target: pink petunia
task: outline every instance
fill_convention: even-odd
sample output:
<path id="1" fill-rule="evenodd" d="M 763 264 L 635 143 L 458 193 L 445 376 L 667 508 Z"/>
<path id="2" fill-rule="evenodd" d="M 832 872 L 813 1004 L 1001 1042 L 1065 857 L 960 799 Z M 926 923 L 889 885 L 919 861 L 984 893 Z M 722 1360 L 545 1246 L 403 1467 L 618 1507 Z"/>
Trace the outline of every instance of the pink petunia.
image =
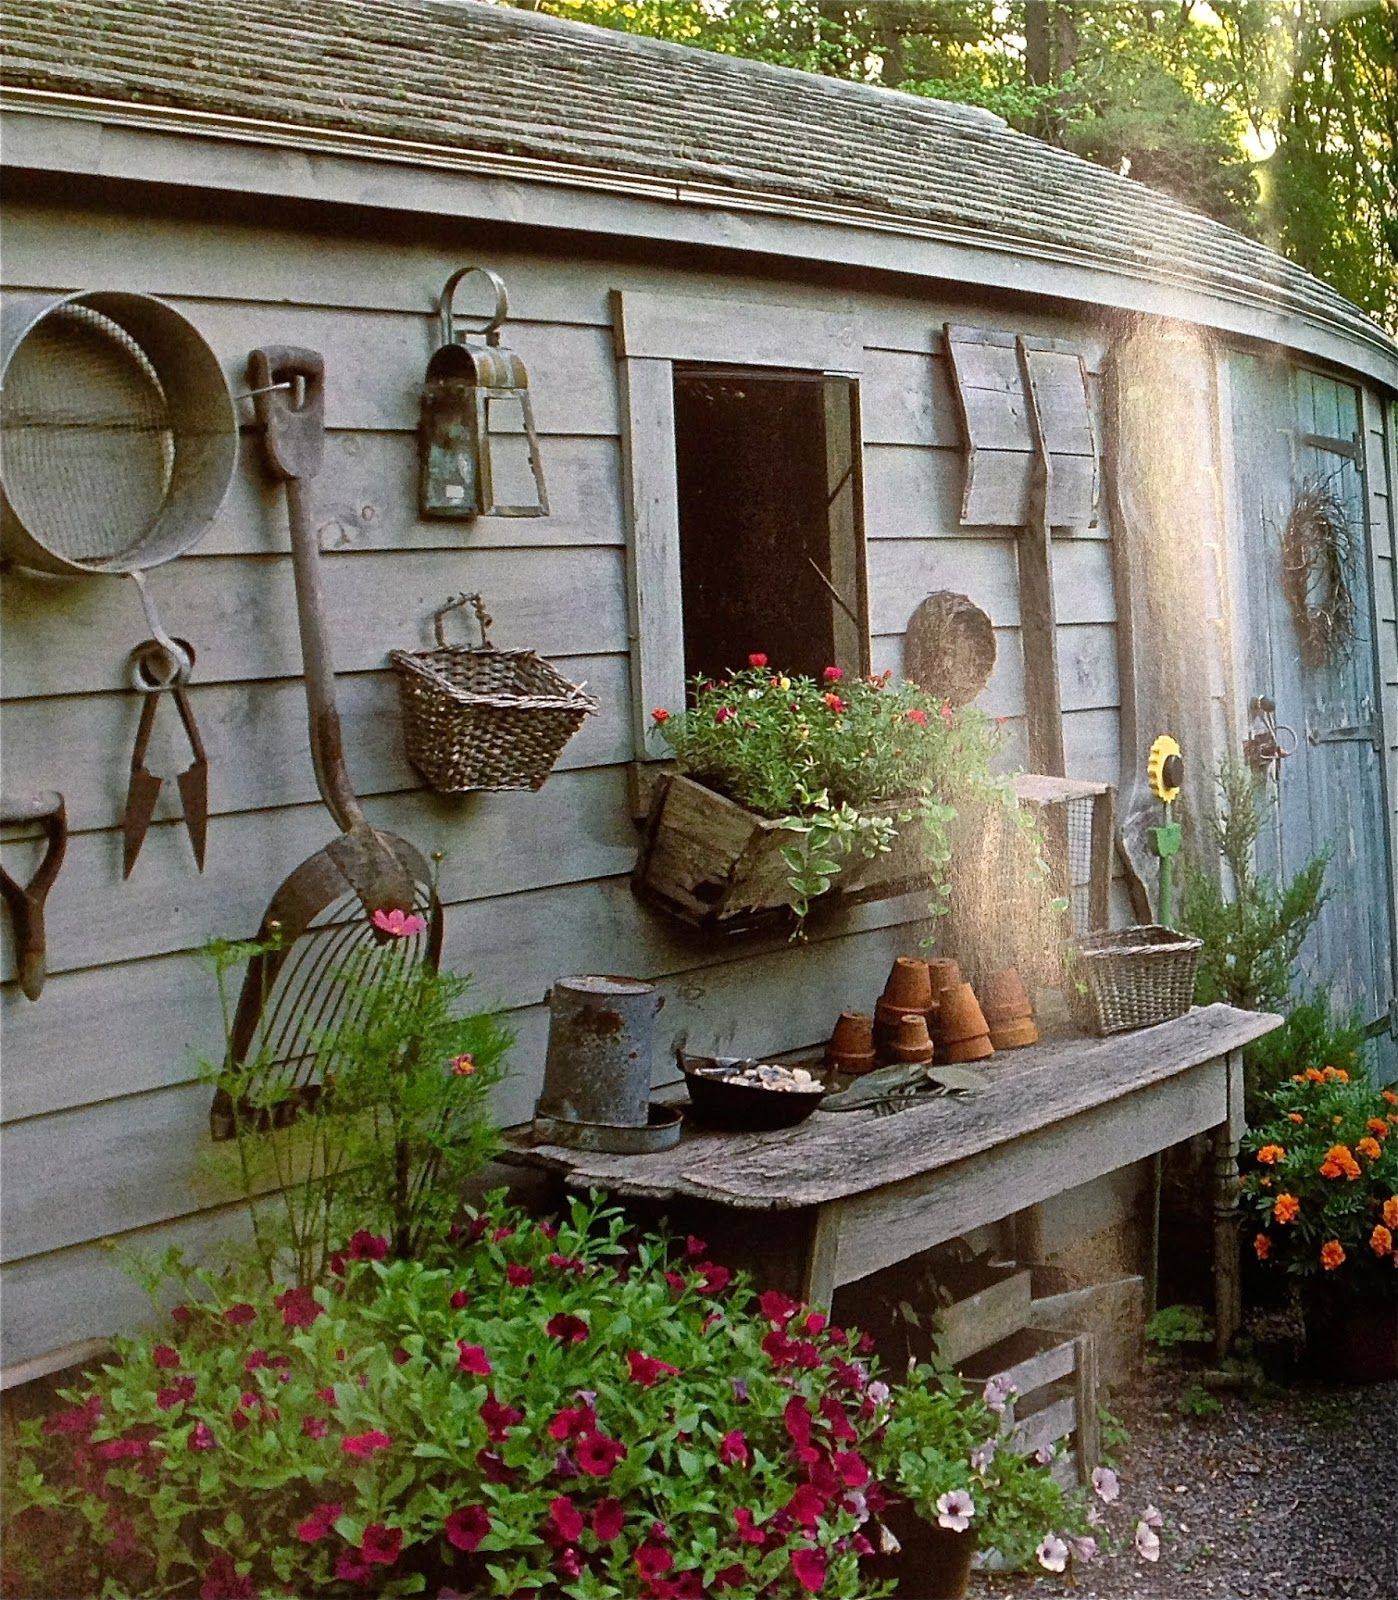
<path id="1" fill-rule="evenodd" d="M 444 1533 L 448 1543 L 457 1549 L 467 1553 L 474 1553 L 491 1530 L 491 1518 L 486 1508 L 478 1504 L 460 1507 L 448 1515 L 444 1524 Z"/>
<path id="2" fill-rule="evenodd" d="M 827 1557 L 824 1551 L 816 1548 L 804 1547 L 791 1552 L 790 1562 L 792 1573 L 801 1588 L 811 1594 L 819 1593 L 824 1586 L 827 1570 Z"/>
<path id="3" fill-rule="evenodd" d="M 493 1367 L 482 1346 L 469 1343 L 465 1340 L 458 1340 L 458 1369 L 463 1372 L 478 1376 L 489 1376 L 493 1372 Z"/>
<path id="4" fill-rule="evenodd" d="M 409 937 L 422 933 L 427 927 L 426 919 L 418 913 L 408 913 L 397 907 L 385 910 L 381 908 L 374 911 L 371 919 L 375 928 L 392 938 L 400 939 Z"/>
<path id="5" fill-rule="evenodd" d="M 315 1543 L 329 1536 L 342 1513 L 343 1509 L 341 1503 L 323 1503 L 314 1508 L 312 1512 L 296 1526 L 296 1537 L 303 1543 Z"/>
<path id="6" fill-rule="evenodd" d="M 581 1436 L 575 1444 L 575 1454 L 578 1467 L 587 1475 L 600 1478 L 608 1476 L 626 1455 L 626 1447 L 618 1441 L 600 1432 L 591 1432 Z"/>
<path id="7" fill-rule="evenodd" d="M 649 1356 L 638 1350 L 630 1350 L 627 1355 L 630 1380 L 642 1388 L 650 1388 L 666 1377 L 678 1376 L 680 1370 L 671 1364 Z"/>
<path id="8" fill-rule="evenodd" d="M 552 1269 L 579 1275 L 583 1274 L 586 1270 L 586 1263 L 580 1258 L 567 1256 L 558 1252 L 552 1252 L 548 1258 L 548 1264 Z"/>
<path id="9" fill-rule="evenodd" d="M 624 1507 L 619 1499 L 609 1496 L 599 1500 L 593 1508 L 591 1519 L 592 1532 L 598 1540 L 605 1543 L 613 1541 L 620 1536 L 624 1525 Z"/>
<path id="10" fill-rule="evenodd" d="M 391 1566 L 396 1563 L 401 1550 L 403 1535 L 401 1528 L 387 1526 L 381 1523 L 372 1523 L 365 1528 L 360 1550 L 361 1557 L 371 1565 Z"/>
<path id="11" fill-rule="evenodd" d="M 718 1457 L 720 1464 L 727 1466 L 746 1466 L 751 1458 L 744 1432 L 740 1429 L 734 1429 L 724 1435 L 719 1444 Z"/>
<path id="12" fill-rule="evenodd" d="M 368 1459 L 378 1452 L 390 1448 L 392 1441 L 388 1434 L 380 1430 L 370 1430 L 362 1434 L 345 1436 L 341 1441 L 341 1449 L 345 1454 L 358 1459 Z"/>
<path id="13" fill-rule="evenodd" d="M 575 1543 L 581 1536 L 585 1525 L 583 1516 L 571 1498 L 565 1494 L 554 1498 L 549 1504 L 549 1517 L 553 1528 L 565 1544 Z"/>
<path id="14" fill-rule="evenodd" d="M 284 1326 L 288 1328 L 308 1328 L 325 1312 L 310 1289 L 302 1286 L 289 1289 L 275 1298 L 274 1304 L 281 1312 Z"/>
<path id="15" fill-rule="evenodd" d="M 545 1332 L 551 1337 L 565 1343 L 579 1344 L 587 1339 L 590 1331 L 587 1322 L 572 1313 L 557 1313 L 547 1321 Z"/>
<path id="16" fill-rule="evenodd" d="M 812 1419 L 808 1403 L 800 1394 L 789 1397 L 783 1412 L 783 1421 L 787 1434 L 796 1445 L 803 1445 L 811 1443 Z"/>

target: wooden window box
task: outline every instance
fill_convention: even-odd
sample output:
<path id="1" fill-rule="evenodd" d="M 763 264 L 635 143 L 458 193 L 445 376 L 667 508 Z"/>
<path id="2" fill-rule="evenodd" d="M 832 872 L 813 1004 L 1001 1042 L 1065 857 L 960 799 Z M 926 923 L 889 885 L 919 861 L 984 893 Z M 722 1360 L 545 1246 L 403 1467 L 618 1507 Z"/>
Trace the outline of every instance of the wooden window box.
<path id="1" fill-rule="evenodd" d="M 664 779 L 655 791 L 632 884 L 639 898 L 690 925 L 710 931 L 736 934 L 792 915 L 792 893 L 782 848 L 799 842 L 800 836 L 779 822 L 763 818 L 687 777 L 676 773 Z M 816 906 L 822 907 L 890 897 L 926 881 L 916 847 L 920 818 L 903 825 L 893 850 L 866 858 L 854 853 Z M 900 807 L 892 803 L 882 810 L 895 815 Z"/>

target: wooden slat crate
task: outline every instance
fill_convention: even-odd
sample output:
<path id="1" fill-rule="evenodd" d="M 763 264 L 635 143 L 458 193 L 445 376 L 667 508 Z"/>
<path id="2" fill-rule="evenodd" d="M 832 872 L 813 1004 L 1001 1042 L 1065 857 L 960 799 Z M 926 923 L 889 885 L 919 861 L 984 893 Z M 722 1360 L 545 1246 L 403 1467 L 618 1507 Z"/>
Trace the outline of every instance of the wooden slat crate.
<path id="1" fill-rule="evenodd" d="M 1004 1275 L 984 1288 L 939 1310 L 936 1319 L 935 1341 L 939 1359 L 954 1367 L 980 1352 L 1007 1339 L 1027 1326 L 1031 1318 L 1031 1271 L 1006 1263 Z"/>
<path id="2" fill-rule="evenodd" d="M 980 1387 L 995 1376 L 1016 1390 L 1002 1417 L 1002 1434 L 1018 1452 L 1031 1455 L 1047 1445 L 1065 1445 L 1054 1471 L 1063 1483 L 1088 1482 L 1100 1454 L 1099 1393 L 1095 1338 L 1091 1333 L 1026 1328 L 961 1364 L 958 1370 L 965 1380 Z"/>

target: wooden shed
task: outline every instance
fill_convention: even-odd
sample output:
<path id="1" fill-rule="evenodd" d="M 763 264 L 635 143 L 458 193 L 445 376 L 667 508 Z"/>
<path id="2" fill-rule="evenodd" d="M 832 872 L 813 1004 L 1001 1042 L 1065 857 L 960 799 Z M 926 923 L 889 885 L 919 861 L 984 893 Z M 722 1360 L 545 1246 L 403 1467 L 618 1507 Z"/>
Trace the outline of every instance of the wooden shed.
<path id="1" fill-rule="evenodd" d="M 930 591 L 967 594 L 994 622 L 998 665 L 979 703 L 1007 721 L 1014 764 L 1119 785 L 1123 845 L 1112 912 L 1131 916 L 1151 738 L 1169 730 L 1187 747 L 1191 818 L 1208 813 L 1214 765 L 1274 715 L 1297 736 L 1281 770 L 1268 856 L 1287 869 L 1330 845 L 1333 893 L 1305 959 L 1310 975 L 1365 1011 L 1391 1064 L 1394 1001 L 1398 682 L 1392 478 L 1398 408 L 1398 346 L 1348 302 L 1276 254 L 1140 185 L 1020 134 L 989 113 L 460 0 L 229 0 L 9 0 L 2 17 L 6 296 L 121 289 L 161 297 L 199 329 L 241 395 L 253 346 L 299 344 L 325 353 L 329 442 L 314 500 L 351 772 L 374 821 L 441 855 L 447 962 L 508 1011 L 518 1040 L 501 1118 L 527 1118 L 540 1086 L 548 984 L 562 972 L 623 972 L 656 980 L 667 998 L 663 1030 L 719 1050 L 783 1052 L 822 1042 L 840 1005 L 873 994 L 925 903 L 912 895 L 855 907 L 812 926 L 811 940 L 705 941 L 658 917 L 631 894 L 638 770 L 662 756 L 649 724 L 711 652 L 761 648 L 788 665 L 900 671 L 907 619 Z M 4 581 L 4 790 L 62 792 L 72 837 L 47 909 L 47 983 L 38 1002 L 20 995 L 8 928 L 3 955 L 3 1359 L 8 1372 L 61 1364 L 74 1343 L 138 1319 L 141 1301 L 106 1246 L 199 1248 L 239 1227 L 238 1207 L 204 1174 L 210 1093 L 195 1071 L 221 1038 L 210 978 L 193 954 L 211 938 L 251 936 L 273 887 L 329 834 L 308 755 L 285 515 L 248 439 L 228 496 L 199 545 L 148 579 L 171 629 L 197 647 L 192 699 L 211 761 L 207 868 L 198 874 L 168 795 L 128 880 L 119 824 L 137 715 L 127 652 L 149 632 L 132 584 L 7 570 Z M 601 703 L 539 792 L 433 796 L 406 762 L 388 651 L 424 647 L 433 610 L 461 589 L 485 595 L 499 644 L 537 649 Z M 546 517 L 419 518 L 416 425 L 443 281 L 468 263 L 493 268 L 510 289 L 509 342 L 527 364 L 551 506 Z M 1337 664 L 1302 665 L 1277 545 L 1298 485 L 1318 477 L 1339 486 L 1357 532 L 1355 644 Z M 1127 1178 L 1045 1217 L 1049 1240 L 1108 1226 L 1135 1201 Z M 810 574 L 812 554 L 850 602 L 851 618 Z M 18 874 L 30 844 L 10 829 L 4 851 Z"/>

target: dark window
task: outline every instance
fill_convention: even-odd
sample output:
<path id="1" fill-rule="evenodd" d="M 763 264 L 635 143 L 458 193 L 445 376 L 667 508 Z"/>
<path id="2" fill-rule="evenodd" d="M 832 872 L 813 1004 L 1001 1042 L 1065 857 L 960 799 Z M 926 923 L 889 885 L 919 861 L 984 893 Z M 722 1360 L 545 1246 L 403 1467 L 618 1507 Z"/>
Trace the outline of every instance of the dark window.
<path id="1" fill-rule="evenodd" d="M 711 677 L 745 666 L 750 653 L 763 651 L 774 669 L 817 676 L 831 663 L 853 673 L 868 670 L 858 467 L 857 390 L 850 379 L 676 365 L 675 424 L 686 677 Z"/>

